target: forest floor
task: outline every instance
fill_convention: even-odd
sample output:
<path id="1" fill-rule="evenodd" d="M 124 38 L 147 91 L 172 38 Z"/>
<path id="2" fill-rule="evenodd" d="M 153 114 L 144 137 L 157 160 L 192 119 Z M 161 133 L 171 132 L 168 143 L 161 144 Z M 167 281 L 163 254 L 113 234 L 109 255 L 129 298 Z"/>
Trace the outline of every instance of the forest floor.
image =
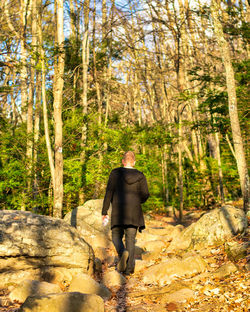
<path id="1" fill-rule="evenodd" d="M 180 312 L 189 311 L 216 312 L 232 311 L 239 312 L 245 312 L 249 311 L 250 301 L 249 296 L 250 284 L 249 267 L 250 255 L 234 263 L 237 267 L 237 271 L 223 278 L 215 278 L 212 273 L 218 268 L 229 261 L 223 246 L 210 246 L 207 250 L 206 255 L 202 257 L 208 264 L 208 270 L 204 273 L 186 278 L 177 278 L 169 285 L 160 286 L 144 284 L 142 278 L 144 270 L 137 272 L 130 276 L 126 277 L 126 283 L 120 287 L 112 288 L 112 295 L 110 299 L 105 301 L 105 312 L 153 312 L 176 311 Z M 0 312 L 18 312 L 20 304 L 16 303 L 11 303 L 8 299 L 8 293 L 3 290 L 0 293 Z M 193 296 L 182 302 L 175 301 L 169 302 L 167 295 L 169 293 L 183 288 L 193 290 Z M 159 214 L 154 214 L 147 223 L 156 226 L 163 227 L 174 223 L 173 218 L 168 218 Z M 114 269 L 115 263 L 110 264 L 103 262 L 103 273 Z M 157 259 L 154 259 L 154 263 L 158 263 L 166 257 L 163 250 Z M 239 242 L 247 241 L 248 237 L 239 236 L 232 239 Z M 107 249 L 107 256 L 115 257 L 114 249 Z M 184 216 L 185 226 L 195 221 Z M 101 278 L 100 274 L 97 278 Z"/>

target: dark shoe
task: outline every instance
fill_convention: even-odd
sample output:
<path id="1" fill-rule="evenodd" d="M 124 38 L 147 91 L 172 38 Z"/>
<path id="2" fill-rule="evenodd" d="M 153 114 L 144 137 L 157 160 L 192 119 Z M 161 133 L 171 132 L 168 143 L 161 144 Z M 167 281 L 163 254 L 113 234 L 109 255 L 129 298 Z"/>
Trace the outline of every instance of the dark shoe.
<path id="1" fill-rule="evenodd" d="M 127 269 L 124 273 L 125 276 L 129 276 L 133 274 L 134 272 L 134 270 L 130 271 L 128 270 Z"/>
<path id="2" fill-rule="evenodd" d="M 117 270 L 120 272 L 124 272 L 126 270 L 127 262 L 129 255 L 128 251 L 126 249 L 122 254 L 121 258 L 118 263 L 117 266 Z"/>

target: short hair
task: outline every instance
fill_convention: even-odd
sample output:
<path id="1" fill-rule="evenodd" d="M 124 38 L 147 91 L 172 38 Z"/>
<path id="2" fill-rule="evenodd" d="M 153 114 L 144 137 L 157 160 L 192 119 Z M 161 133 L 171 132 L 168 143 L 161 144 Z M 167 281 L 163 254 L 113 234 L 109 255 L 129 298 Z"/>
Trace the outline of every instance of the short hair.
<path id="1" fill-rule="evenodd" d="M 124 154 L 123 159 L 123 160 L 125 163 L 130 162 L 135 162 L 135 156 L 134 152 L 130 151 L 128 151 Z"/>

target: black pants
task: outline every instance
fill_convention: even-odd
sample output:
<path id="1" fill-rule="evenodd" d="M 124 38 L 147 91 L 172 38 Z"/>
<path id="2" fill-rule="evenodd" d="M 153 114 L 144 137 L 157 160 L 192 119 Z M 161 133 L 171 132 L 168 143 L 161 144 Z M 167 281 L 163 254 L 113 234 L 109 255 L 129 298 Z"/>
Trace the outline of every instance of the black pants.
<path id="1" fill-rule="evenodd" d="M 123 242 L 123 237 L 125 233 L 125 243 L 126 249 L 129 253 L 129 258 L 128 258 L 126 271 L 130 273 L 134 271 L 135 263 L 134 257 L 135 255 L 135 239 L 137 231 L 137 227 L 133 226 L 116 226 L 112 228 L 112 240 L 118 254 L 119 258 L 121 257 L 123 252 L 125 249 Z"/>

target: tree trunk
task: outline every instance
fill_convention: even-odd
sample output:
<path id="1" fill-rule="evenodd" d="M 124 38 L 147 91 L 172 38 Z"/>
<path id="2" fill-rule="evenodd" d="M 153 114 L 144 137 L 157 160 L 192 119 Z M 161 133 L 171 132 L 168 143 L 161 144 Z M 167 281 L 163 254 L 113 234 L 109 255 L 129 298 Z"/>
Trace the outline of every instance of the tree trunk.
<path id="1" fill-rule="evenodd" d="M 84 2 L 84 29 L 82 43 L 82 56 L 83 76 L 82 81 L 83 85 L 82 102 L 82 108 L 83 120 L 81 140 L 81 148 L 80 161 L 82 170 L 80 171 L 82 183 L 81 187 L 79 191 L 79 204 L 81 205 L 85 202 L 84 190 L 86 170 L 85 171 L 86 161 L 86 154 L 87 132 L 87 123 L 88 103 L 87 99 L 88 83 L 88 77 L 89 55 L 89 0 Z"/>
<path id="2" fill-rule="evenodd" d="M 223 28 L 218 16 L 220 8 L 216 0 L 212 0 L 211 5 L 211 11 L 214 25 L 214 29 L 216 38 L 219 45 L 221 55 L 225 69 L 226 80 L 228 97 L 229 113 L 233 139 L 234 147 L 236 158 L 237 165 L 240 181 L 241 189 L 243 197 L 244 207 L 245 212 L 249 211 L 249 179 L 246 160 L 239 120 L 238 115 L 237 103 L 236 90 L 236 86 L 234 76 L 234 72 L 231 60 L 230 54 L 230 50 L 229 45 L 224 36 Z"/>
<path id="3" fill-rule="evenodd" d="M 26 115 L 27 111 L 28 91 L 27 85 L 28 81 L 28 76 L 26 64 L 27 58 L 26 40 L 27 16 L 27 0 L 21 0 L 21 29 L 22 29 L 20 41 L 20 54 L 21 64 L 20 73 L 21 93 L 21 100 L 22 122 L 26 122 L 27 117 Z"/>
<path id="4" fill-rule="evenodd" d="M 97 102 L 98 118 L 98 123 L 100 127 L 102 120 L 102 108 L 101 93 L 99 80 L 97 74 L 96 54 L 96 12 L 96 0 L 94 0 L 93 17 L 93 32 L 92 36 L 93 50 L 93 80 L 95 85 L 96 91 Z"/>
<path id="5" fill-rule="evenodd" d="M 220 152 L 220 145 L 219 134 L 217 131 L 215 134 L 216 145 L 217 155 L 218 168 L 219 184 L 219 192 L 222 205 L 225 201 L 224 192 L 223 181 L 223 177 L 222 168 Z"/>
<path id="6" fill-rule="evenodd" d="M 169 203 L 169 191 L 168 178 L 168 174 L 167 157 L 167 147 L 166 143 L 163 147 L 162 154 L 162 176 L 163 190 L 163 194 L 165 207 L 167 207 Z"/>
<path id="7" fill-rule="evenodd" d="M 37 166 L 38 162 L 38 145 L 40 130 L 40 125 L 41 105 L 41 73 L 37 71 L 36 77 L 37 81 L 36 82 L 36 95 L 34 123 L 34 194 L 35 198 L 38 194 L 39 186 L 38 176 L 37 172 L 38 172 Z"/>
<path id="8" fill-rule="evenodd" d="M 35 69 L 36 59 L 35 61 L 37 46 L 37 5 L 36 0 L 32 0 L 32 25 L 31 29 L 32 33 L 31 52 L 31 58 L 30 81 L 30 86 L 28 103 L 27 114 L 27 147 L 26 152 L 27 168 L 28 178 L 27 183 L 27 187 L 28 197 L 31 193 L 32 181 L 33 157 L 33 106 L 34 102 L 35 84 Z"/>
<path id="9" fill-rule="evenodd" d="M 69 1 L 70 13 L 70 25 L 71 35 L 74 40 L 76 39 L 76 16 L 75 11 L 74 4 L 73 0 L 71 0 Z M 75 45 L 75 42 L 74 43 Z"/>
<path id="10" fill-rule="evenodd" d="M 63 0 L 57 0 L 57 18 L 56 22 L 57 26 L 57 36 L 58 54 L 56 58 L 55 84 L 54 89 L 54 101 L 53 105 L 54 109 L 55 138 L 55 170 L 54 199 L 53 216 L 58 218 L 62 218 L 63 198 L 63 157 L 62 142 L 63 136 L 62 129 L 62 108 L 63 92 L 64 78 L 63 80 L 64 72 L 64 35 L 63 28 L 64 24 L 63 9 Z"/>
<path id="11" fill-rule="evenodd" d="M 178 148 L 177 146 L 178 152 L 178 172 L 179 194 L 179 222 L 182 222 L 183 214 L 184 199 L 183 196 L 183 175 L 182 156 L 182 126 L 181 113 L 179 113 L 178 132 L 178 137 L 179 135 L 178 142 Z"/>
<path id="12" fill-rule="evenodd" d="M 54 188 L 55 182 L 55 174 L 54 161 L 53 154 L 51 146 L 49 133 L 48 114 L 47 110 L 46 89 L 46 82 L 45 61 L 45 53 L 43 48 L 42 27 L 42 22 L 41 18 L 42 14 L 42 5 L 41 0 L 39 0 L 39 4 L 38 23 L 39 48 L 39 52 L 41 65 L 42 91 L 43 114 L 44 124 L 45 138 L 47 150 L 50 169 L 52 183 L 52 187 Z"/>

